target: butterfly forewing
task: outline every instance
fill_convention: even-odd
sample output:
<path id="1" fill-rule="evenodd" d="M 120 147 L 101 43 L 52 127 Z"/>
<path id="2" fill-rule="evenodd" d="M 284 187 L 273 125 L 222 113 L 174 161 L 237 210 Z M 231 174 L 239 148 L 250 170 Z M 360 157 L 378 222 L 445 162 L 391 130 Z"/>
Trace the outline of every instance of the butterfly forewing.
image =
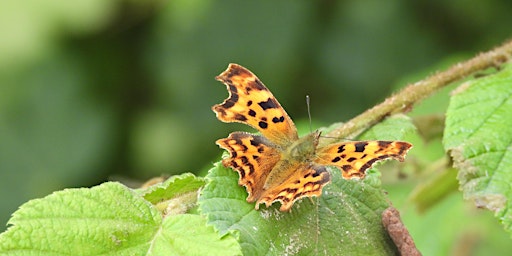
<path id="1" fill-rule="evenodd" d="M 402 162 L 407 152 L 412 146 L 410 143 L 398 141 L 352 141 L 350 142 L 344 142 L 327 145 L 317 151 L 315 162 L 319 164 L 334 166 L 338 167 L 342 171 L 342 175 L 345 179 L 356 178 L 364 178 L 366 174 L 366 170 L 372 166 L 377 161 L 389 158 L 393 158 Z"/>
<path id="2" fill-rule="evenodd" d="M 229 97 L 221 104 L 214 105 L 212 109 L 216 114 L 218 119 L 224 122 L 240 122 L 251 126 L 259 131 L 266 138 L 277 145 L 288 145 L 292 142 L 298 139 L 297 131 L 291 119 L 272 94 L 255 75 L 248 70 L 241 66 L 236 64 L 230 64 L 226 71 L 225 71 L 215 78 L 226 85 L 229 92 Z"/>

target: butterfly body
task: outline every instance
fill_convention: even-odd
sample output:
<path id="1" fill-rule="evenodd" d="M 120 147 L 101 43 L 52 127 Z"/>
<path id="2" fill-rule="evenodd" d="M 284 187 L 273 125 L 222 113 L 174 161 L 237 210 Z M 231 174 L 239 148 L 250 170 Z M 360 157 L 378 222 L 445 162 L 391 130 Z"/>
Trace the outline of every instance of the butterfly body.
<path id="1" fill-rule="evenodd" d="M 299 161 L 310 161 L 314 158 L 316 148 L 318 145 L 320 133 L 317 131 L 300 138 L 288 147 L 286 151 L 288 156 Z"/>
<path id="2" fill-rule="evenodd" d="M 286 181 L 286 179 L 292 176 L 293 172 L 294 172 L 301 167 L 295 165 L 298 163 L 304 163 L 311 164 L 314 156 L 316 146 L 318 143 L 318 137 L 319 133 L 315 132 L 305 136 L 297 140 L 287 147 L 283 148 L 280 154 L 280 159 L 273 168 L 267 177 L 265 182 L 264 189 L 267 189 L 276 185 L 274 184 L 281 184 Z"/>
<path id="3" fill-rule="evenodd" d="M 359 141 L 339 142 L 319 147 L 320 132 L 317 131 L 300 138 L 293 122 L 272 94 L 255 75 L 240 65 L 230 64 L 227 70 L 215 78 L 226 85 L 230 95 L 222 104 L 218 104 L 212 107 L 218 119 L 224 122 L 238 122 L 246 124 L 258 130 L 262 135 L 256 135 L 243 132 L 233 132 L 227 138 L 216 140 L 219 146 L 229 151 L 231 157 L 223 159 L 224 166 L 230 167 L 240 174 L 239 184 L 246 187 L 248 193 L 247 202 L 256 202 L 256 210 L 262 202 L 268 207 L 274 202 L 281 202 L 280 211 L 286 211 L 290 209 L 295 201 L 303 197 L 320 196 L 323 186 L 330 182 L 330 175 L 325 166 L 334 166 L 341 170 L 343 178 L 364 178 L 366 170 L 376 161 L 388 158 L 393 158 L 403 161 L 405 155 L 412 145 L 406 142 L 392 141 Z"/>

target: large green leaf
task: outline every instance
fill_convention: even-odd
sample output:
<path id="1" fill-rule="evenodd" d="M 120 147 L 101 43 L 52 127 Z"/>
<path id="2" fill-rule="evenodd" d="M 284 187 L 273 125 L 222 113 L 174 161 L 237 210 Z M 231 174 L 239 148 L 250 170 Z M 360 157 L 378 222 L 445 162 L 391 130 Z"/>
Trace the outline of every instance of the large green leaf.
<path id="1" fill-rule="evenodd" d="M 164 216 L 149 202 L 132 190 L 118 183 L 110 182 L 92 188 L 68 189 L 54 193 L 44 198 L 29 201 L 13 214 L 8 230 L 0 235 L 0 255 L 7 255 L 171 255 L 241 255 L 240 247 L 236 240 L 230 235 L 219 236 L 217 232 L 206 224 L 206 219 L 198 215 L 185 214 L 171 215 Z M 169 183 L 188 190 L 182 181 L 190 181 L 190 175 L 183 175 Z"/>
<path id="2" fill-rule="evenodd" d="M 163 232 L 157 235 L 153 241 L 151 250 L 146 255 L 220 255 L 224 256 L 229 255 L 241 255 L 241 248 L 237 241 L 231 235 L 226 235 L 221 238 L 212 226 L 207 226 L 206 219 L 199 215 L 187 214 L 169 216 L 164 221 L 162 227 Z"/>
<path id="3" fill-rule="evenodd" d="M 147 252 L 151 246 L 150 242 L 157 233 L 162 223 L 162 219 L 158 211 L 148 202 L 138 196 L 128 188 L 118 183 L 109 182 L 93 188 L 71 189 L 60 191 L 41 199 L 32 200 L 21 206 L 9 222 L 12 226 L 0 236 L 0 254 L 5 255 L 39 255 L 43 253 L 55 255 L 90 255 L 122 253 L 127 255 Z"/>
<path id="4" fill-rule="evenodd" d="M 201 212 L 208 216 L 209 222 L 219 229 L 221 233 L 234 232 L 239 233 L 239 240 L 245 255 L 356 255 L 392 255 L 396 254 L 394 245 L 383 228 L 381 222 L 381 212 L 388 206 L 380 189 L 358 180 L 343 180 L 338 170 L 332 174 L 332 183 L 326 186 L 321 197 L 312 200 L 304 199 L 296 202 L 290 212 L 280 212 L 276 204 L 266 209 L 254 210 L 254 205 L 246 202 L 247 193 L 244 188 L 237 185 L 238 174 L 232 170 L 218 164 L 207 174 L 208 184 L 204 189 L 199 200 Z"/>
<path id="5" fill-rule="evenodd" d="M 443 142 L 446 150 L 451 152 L 454 161 L 455 167 L 459 169 L 458 179 L 465 198 L 473 200 L 477 206 L 492 210 L 503 223 L 507 232 L 512 232 L 512 190 L 510 184 L 512 184 L 512 69 L 510 64 L 499 72 L 467 83 L 457 89 L 451 99 L 447 112 L 446 125 Z"/>

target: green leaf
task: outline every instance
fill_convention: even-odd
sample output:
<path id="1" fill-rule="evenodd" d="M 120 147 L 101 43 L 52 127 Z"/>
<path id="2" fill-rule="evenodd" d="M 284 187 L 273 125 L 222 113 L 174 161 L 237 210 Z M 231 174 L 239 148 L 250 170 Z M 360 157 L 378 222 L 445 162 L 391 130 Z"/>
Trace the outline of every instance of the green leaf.
<path id="1" fill-rule="evenodd" d="M 359 140 L 401 140 L 408 134 L 414 132 L 416 128 L 409 117 L 405 115 L 400 114 L 394 115 L 373 126 L 367 130 L 358 137 Z"/>
<path id="2" fill-rule="evenodd" d="M 176 175 L 171 177 L 165 181 L 154 185 L 147 188 L 138 190 L 141 195 L 147 200 L 153 204 L 165 215 L 172 214 L 180 214 L 185 213 L 196 206 L 198 191 L 205 183 L 203 178 L 197 177 L 190 173 L 185 173 L 180 175 Z"/>
<path id="3" fill-rule="evenodd" d="M 343 180 L 339 171 L 331 172 L 332 182 L 324 187 L 322 197 L 309 200 L 305 198 L 296 202 L 290 212 L 279 212 L 279 202 L 266 209 L 263 204 L 258 212 L 254 208 L 254 204 L 246 202 L 247 194 L 244 187 L 238 186 L 238 175 L 235 171 L 223 167 L 219 163 L 211 169 L 207 177 L 207 183 L 199 199 L 200 211 L 206 215 L 209 223 L 213 224 L 222 234 L 232 232 L 238 235 L 244 255 L 284 255 L 288 254 L 301 255 L 396 255 L 395 247 L 385 231 L 381 223 L 381 212 L 389 206 L 380 188 L 369 185 L 365 180 Z"/>
<path id="4" fill-rule="evenodd" d="M 207 227 L 205 219 L 198 215 L 183 214 L 177 215 L 170 215 L 164 218 L 151 203 L 145 200 L 134 191 L 118 183 L 110 182 L 89 189 L 85 188 L 60 191 L 41 199 L 32 200 L 21 206 L 19 210 L 13 214 L 8 230 L 0 235 L 0 255 L 39 255 L 43 254 L 58 255 L 207 255 L 240 255 L 240 248 L 235 238 L 230 235 L 219 236 L 212 227 Z M 173 179 L 177 184 L 179 180 L 188 180 L 192 176 L 188 174 Z"/>
<path id="5" fill-rule="evenodd" d="M 0 255 L 39 255 L 43 253 L 54 255 L 96 255 L 103 254 L 107 255 L 122 254 L 142 255 L 149 250 L 153 238 L 161 225 L 162 219 L 158 211 L 128 188 L 118 183 L 110 182 L 91 188 L 68 189 L 54 193 L 44 198 L 32 200 L 22 205 L 9 222 L 12 226 L 0 236 Z"/>
<path id="6" fill-rule="evenodd" d="M 156 255 L 242 255 L 240 246 L 234 237 L 230 235 L 226 235 L 221 238 L 212 226 L 207 226 L 206 219 L 198 215 L 186 214 L 170 216 L 164 220 L 162 229 L 168 231 L 155 237 L 151 251 Z"/>
<path id="7" fill-rule="evenodd" d="M 455 167 L 459 169 L 458 179 L 465 198 L 473 200 L 478 207 L 482 207 L 494 211 L 496 216 L 502 221 L 507 231 L 512 233 L 512 214 L 510 210 L 512 206 L 512 192 L 510 184 L 512 184 L 512 134 L 511 130 L 512 124 L 512 66 L 508 65 L 500 72 L 467 83 L 458 88 L 451 99 L 447 112 L 446 125 L 443 142 L 446 150 L 450 152 L 453 158 Z"/>
<path id="8" fill-rule="evenodd" d="M 205 184 L 204 179 L 196 176 L 190 173 L 183 173 L 185 174 L 177 175 L 173 176 L 161 183 L 156 184 L 146 189 L 139 190 L 145 199 L 154 204 L 159 202 L 163 200 L 171 199 L 177 196 L 190 192 L 196 191 Z"/>

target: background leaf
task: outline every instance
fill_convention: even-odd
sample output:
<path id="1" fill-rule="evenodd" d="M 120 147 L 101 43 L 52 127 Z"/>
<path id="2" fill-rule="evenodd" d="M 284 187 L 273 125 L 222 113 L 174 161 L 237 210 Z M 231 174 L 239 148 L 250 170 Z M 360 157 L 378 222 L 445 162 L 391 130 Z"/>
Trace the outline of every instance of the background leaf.
<path id="1" fill-rule="evenodd" d="M 459 169 L 458 179 L 465 198 L 473 200 L 478 207 L 483 207 L 493 211 L 502 222 L 508 232 L 512 233 L 512 191 L 510 185 L 512 181 L 512 134 L 509 129 L 512 125 L 512 65 L 509 64 L 501 71 L 467 83 L 457 89 L 451 99 L 447 112 L 446 125 L 443 142 L 446 150 L 450 152 L 453 158 L 455 167 Z"/>

